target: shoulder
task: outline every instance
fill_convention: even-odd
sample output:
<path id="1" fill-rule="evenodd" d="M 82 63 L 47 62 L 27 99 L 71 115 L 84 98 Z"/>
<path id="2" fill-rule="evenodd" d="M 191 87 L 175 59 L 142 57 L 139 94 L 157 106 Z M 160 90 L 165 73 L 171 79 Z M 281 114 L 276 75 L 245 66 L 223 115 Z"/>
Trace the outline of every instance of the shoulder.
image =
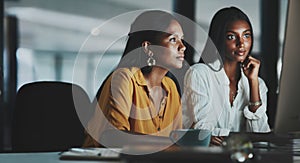
<path id="1" fill-rule="evenodd" d="M 162 83 L 164 86 L 165 87 L 169 89 L 170 90 L 172 90 L 177 89 L 176 85 L 174 81 L 174 80 L 167 76 L 165 76 L 162 81 Z"/>
<path id="2" fill-rule="evenodd" d="M 120 68 L 116 69 L 113 73 L 114 75 L 117 74 L 128 74 L 128 75 L 136 73 L 138 70 L 141 70 L 135 67 L 130 67 L 132 68 Z"/>
<path id="3" fill-rule="evenodd" d="M 192 65 L 188 71 L 199 74 L 212 74 L 215 72 L 207 65 L 202 63 L 199 63 Z"/>
<path id="4" fill-rule="evenodd" d="M 117 77 L 126 78 L 131 78 L 135 76 L 138 76 L 141 72 L 139 68 L 135 67 L 130 67 L 132 68 L 119 68 L 114 71 L 112 75 L 113 78 Z"/>
<path id="5" fill-rule="evenodd" d="M 190 70 L 195 71 L 210 71 L 209 65 L 208 67 L 206 64 L 202 63 L 197 63 L 193 65 L 190 67 Z"/>
<path id="6" fill-rule="evenodd" d="M 186 74 L 186 78 L 192 77 L 191 78 L 195 77 L 197 78 L 201 77 L 202 78 L 206 76 L 206 77 L 214 73 L 213 72 L 206 64 L 201 63 L 197 63 L 197 64 L 192 65 L 188 70 Z"/>
<path id="7" fill-rule="evenodd" d="M 141 75 L 138 75 L 141 73 L 140 69 L 132 68 L 119 68 L 115 70 L 114 71 L 111 76 L 110 76 L 108 81 L 113 85 L 119 86 L 124 85 L 128 86 L 128 84 L 130 85 L 136 83 Z"/>
<path id="8" fill-rule="evenodd" d="M 177 88 L 176 83 L 175 84 L 174 80 L 167 76 L 165 76 L 162 81 L 162 84 L 163 86 L 167 91 L 168 92 L 172 94 L 173 94 L 175 91 L 178 97 L 180 96 L 179 93 L 180 95 L 180 90 L 177 90 L 180 88 Z"/>

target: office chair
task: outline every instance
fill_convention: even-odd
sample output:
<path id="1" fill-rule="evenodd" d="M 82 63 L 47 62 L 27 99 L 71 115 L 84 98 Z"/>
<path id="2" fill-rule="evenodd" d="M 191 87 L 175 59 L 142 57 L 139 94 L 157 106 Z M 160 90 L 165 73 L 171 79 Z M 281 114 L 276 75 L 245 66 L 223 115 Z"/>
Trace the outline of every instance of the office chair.
<path id="1" fill-rule="evenodd" d="M 15 109 L 13 115 L 12 140 L 12 148 L 14 152 L 57 151 L 66 150 L 71 147 L 80 147 L 84 140 L 84 127 L 92 114 L 91 103 L 89 98 L 85 91 L 78 85 L 69 83 L 53 81 L 45 81 L 41 82 L 35 82 L 23 85 L 17 93 Z"/>

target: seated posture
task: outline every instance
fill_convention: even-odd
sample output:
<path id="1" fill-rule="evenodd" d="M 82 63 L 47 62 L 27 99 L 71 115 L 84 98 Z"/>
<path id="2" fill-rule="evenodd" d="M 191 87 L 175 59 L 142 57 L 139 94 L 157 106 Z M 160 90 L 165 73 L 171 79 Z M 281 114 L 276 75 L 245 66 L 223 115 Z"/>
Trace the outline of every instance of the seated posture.
<path id="1" fill-rule="evenodd" d="M 209 37 L 207 41 L 201 57 L 206 64 L 202 63 L 202 60 L 198 63 L 192 66 L 187 72 L 184 80 L 183 109 L 183 125 L 187 128 L 208 129 L 212 131 L 212 135 L 211 144 L 221 145 L 223 138 L 231 132 L 269 132 L 268 118 L 266 113 L 267 105 L 267 88 L 263 80 L 258 76 L 260 65 L 260 61 L 252 56 L 251 52 L 253 44 L 253 30 L 250 21 L 246 14 L 236 7 L 220 9 L 214 16 L 210 25 L 209 32 Z M 214 69 L 211 65 L 218 62 L 224 63 L 219 70 Z M 219 56 L 220 60 L 217 59 Z"/>
<path id="2" fill-rule="evenodd" d="M 183 66 L 185 46 L 183 43 L 183 32 L 181 26 L 174 16 L 164 11 L 153 10 L 144 12 L 138 16 L 132 24 L 128 36 L 128 40 L 121 60 L 114 72 L 110 74 L 101 87 L 101 92 L 98 99 L 98 104 L 94 116 L 89 123 L 87 129 L 88 135 L 83 146 L 104 146 L 113 141 L 121 141 L 119 140 L 107 140 L 104 138 L 106 142 L 101 142 L 103 133 L 109 129 L 115 129 L 116 133 L 129 133 L 133 135 L 150 135 L 156 137 L 168 137 L 172 130 L 182 128 L 182 119 L 181 100 L 176 85 L 172 79 L 166 76 L 170 69 L 179 69 Z M 124 141 L 132 141 L 125 138 Z"/>

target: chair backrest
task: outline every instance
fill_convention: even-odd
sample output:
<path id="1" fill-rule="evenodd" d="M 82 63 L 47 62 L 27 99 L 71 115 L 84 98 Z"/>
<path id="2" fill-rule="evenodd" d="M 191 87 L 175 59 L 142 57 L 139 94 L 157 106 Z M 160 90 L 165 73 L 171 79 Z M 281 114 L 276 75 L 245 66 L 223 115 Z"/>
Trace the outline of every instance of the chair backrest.
<path id="1" fill-rule="evenodd" d="M 13 119 L 12 136 L 12 145 L 13 151 L 20 151 L 24 152 L 31 151 L 50 151 L 65 150 L 71 147 L 76 147 L 81 146 L 84 140 L 84 126 L 88 121 L 92 113 L 91 110 L 91 103 L 89 98 L 85 91 L 78 85 L 69 83 L 52 81 L 45 82 L 36 82 L 23 85 L 17 93 L 16 102 Z"/>

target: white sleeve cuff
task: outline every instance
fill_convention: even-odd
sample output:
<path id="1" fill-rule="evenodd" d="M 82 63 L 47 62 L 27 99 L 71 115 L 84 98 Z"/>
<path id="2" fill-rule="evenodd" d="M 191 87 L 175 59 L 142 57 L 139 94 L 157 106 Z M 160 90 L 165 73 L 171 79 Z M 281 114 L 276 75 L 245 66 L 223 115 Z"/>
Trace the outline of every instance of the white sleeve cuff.
<path id="1" fill-rule="evenodd" d="M 245 117 L 250 120 L 257 120 L 261 118 L 265 113 L 265 110 L 267 110 L 263 108 L 265 108 L 263 105 L 261 106 L 257 109 L 255 113 L 251 112 L 248 107 L 248 106 L 245 107 L 243 111 Z"/>

